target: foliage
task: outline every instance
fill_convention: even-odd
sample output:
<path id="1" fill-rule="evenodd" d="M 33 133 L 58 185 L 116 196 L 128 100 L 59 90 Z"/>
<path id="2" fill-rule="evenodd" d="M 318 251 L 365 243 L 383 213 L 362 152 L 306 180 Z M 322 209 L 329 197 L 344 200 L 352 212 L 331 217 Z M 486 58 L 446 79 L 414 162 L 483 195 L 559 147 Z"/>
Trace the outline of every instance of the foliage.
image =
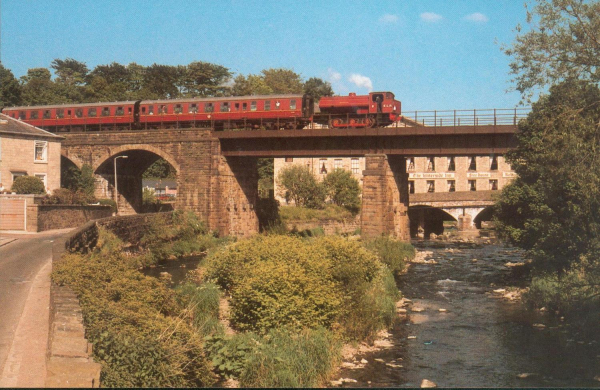
<path id="1" fill-rule="evenodd" d="M 276 199 L 270 198 L 257 198 L 256 212 L 259 220 L 259 227 L 261 231 L 264 231 L 267 227 L 281 224 L 281 218 L 279 215 L 279 203 Z"/>
<path id="2" fill-rule="evenodd" d="M 116 213 L 117 209 L 115 201 L 112 199 L 100 199 L 99 198 L 98 203 L 102 205 L 107 205 L 111 206 L 112 211 Z"/>
<path id="3" fill-rule="evenodd" d="M 96 201 L 95 197 L 91 197 L 87 194 L 81 191 L 75 191 L 68 189 L 63 188 L 59 189 L 55 189 L 52 194 L 47 196 L 42 200 L 42 204 L 51 204 L 74 205 L 84 205 L 97 202 Z"/>
<path id="4" fill-rule="evenodd" d="M 219 303 L 221 295 L 220 289 L 214 283 L 203 283 L 199 285 L 192 283 L 186 283 L 177 287 L 177 297 L 181 306 L 187 308 L 191 314 L 191 321 L 193 325 L 202 335 L 223 334 L 223 326 L 219 321 Z"/>
<path id="5" fill-rule="evenodd" d="M 258 169 L 259 185 L 259 196 L 262 198 L 266 198 L 270 196 L 270 191 L 274 189 L 274 162 L 272 158 L 259 158 L 257 162 Z"/>
<path id="6" fill-rule="evenodd" d="M 389 302 L 396 303 L 398 292 L 392 279 L 393 289 L 386 288 L 386 274 L 391 275 L 374 254 L 370 253 L 358 243 L 334 236 L 314 238 L 309 240 L 288 236 L 268 235 L 242 241 L 213 253 L 206 261 L 206 277 L 217 284 L 231 295 L 231 321 L 236 328 L 266 334 L 269 330 L 286 326 L 315 328 L 321 326 L 331 329 L 338 329 L 349 338 L 363 339 L 389 324 Z"/>
<path id="7" fill-rule="evenodd" d="M 174 179 L 177 177 L 177 173 L 174 167 L 165 160 L 161 158 L 156 161 L 142 174 L 142 178 L 146 179 L 151 178 L 167 178 Z"/>
<path id="8" fill-rule="evenodd" d="M 66 188 L 75 192 L 80 192 L 84 194 L 93 202 L 95 189 L 95 180 L 92 167 L 88 164 L 84 164 L 80 170 L 74 166 L 69 166 L 66 170 L 61 172 L 62 178 L 61 176 L 62 185 Z"/>
<path id="9" fill-rule="evenodd" d="M 304 207 L 286 206 L 281 206 L 279 209 L 279 214 L 281 217 L 282 221 L 288 222 L 293 221 L 316 221 L 329 220 L 342 222 L 354 218 L 351 212 L 345 208 L 332 204 L 328 204 L 322 209 L 312 209 Z"/>
<path id="10" fill-rule="evenodd" d="M 153 204 L 157 202 L 156 196 L 155 195 L 155 191 L 152 189 L 144 187 L 142 191 L 142 203 L 145 205 L 149 204 Z"/>
<path id="11" fill-rule="evenodd" d="M 600 207 L 600 197 L 597 189 L 600 185 L 600 162 L 597 158 L 597 151 L 600 146 L 599 130 L 600 116 L 600 90 L 595 86 L 576 81 L 569 81 L 551 88 L 550 93 L 535 104 L 528 118 L 519 125 L 518 146 L 506 155 L 519 177 L 503 189 L 500 199 L 496 206 L 497 228 L 501 234 L 517 245 L 528 250 L 537 267 L 560 271 L 565 270 L 583 254 L 592 259 L 600 259 L 600 215 L 596 212 Z M 589 264 L 591 268 L 598 267 L 597 261 Z"/>
<path id="12" fill-rule="evenodd" d="M 10 70 L 6 68 L 0 63 L 0 107 L 11 106 L 15 106 L 21 104 L 21 94 L 22 92 L 18 81 Z"/>
<path id="13" fill-rule="evenodd" d="M 123 253 L 123 243 L 110 233 L 101 230 L 97 247 L 89 254 L 66 254 L 54 267 L 52 278 L 56 284 L 70 286 L 79 297 L 86 327 L 86 336 L 94 345 L 94 356 L 102 365 L 101 381 L 105 387 L 184 387 L 209 386 L 215 381 L 209 364 L 204 355 L 202 337 L 192 328 L 193 322 L 188 310 L 177 301 L 175 292 L 156 279 L 145 276 L 137 270 L 138 262 Z"/>
<path id="14" fill-rule="evenodd" d="M 15 179 L 12 185 L 11 191 L 20 194 L 46 194 L 46 190 L 44 184 L 41 179 L 37 177 L 24 175 L 25 176 L 20 176 Z"/>
<path id="15" fill-rule="evenodd" d="M 597 34 L 600 29 L 600 2 L 579 0 L 537 0 L 534 7 L 527 14 L 528 32 L 522 32 L 521 27 L 517 27 L 517 36 L 512 46 L 503 48 L 506 54 L 512 56 L 511 73 L 515 75 L 516 89 L 521 92 L 530 96 L 533 89 L 559 83 L 569 79 L 588 80 L 595 83 L 600 82 L 600 41 Z"/>
<path id="16" fill-rule="evenodd" d="M 354 177 L 350 171 L 338 168 L 329 173 L 325 178 L 323 182 L 329 197 L 334 204 L 344 207 L 355 214 L 360 210 L 361 202 L 360 194 L 361 190 L 358 180 Z"/>
<path id="17" fill-rule="evenodd" d="M 286 200 L 290 199 L 294 202 L 296 206 L 304 206 L 309 208 L 318 209 L 323 208 L 326 195 L 325 189 L 322 184 L 318 182 L 308 167 L 301 165 L 295 164 L 283 168 L 279 173 L 277 179 L 280 186 L 282 195 L 285 196 Z"/>
<path id="18" fill-rule="evenodd" d="M 326 96 L 332 96 L 334 93 L 332 88 L 331 83 L 315 77 L 311 77 L 305 82 L 304 87 L 304 93 L 309 95 L 313 97 L 315 101 L 319 101 L 321 97 Z"/>
<path id="19" fill-rule="evenodd" d="M 379 258 L 392 272 L 398 274 L 405 270 L 406 261 L 415 257 L 416 252 L 414 247 L 409 243 L 393 239 L 388 236 L 382 236 L 365 242 L 364 245 L 367 249 L 377 254 Z"/>

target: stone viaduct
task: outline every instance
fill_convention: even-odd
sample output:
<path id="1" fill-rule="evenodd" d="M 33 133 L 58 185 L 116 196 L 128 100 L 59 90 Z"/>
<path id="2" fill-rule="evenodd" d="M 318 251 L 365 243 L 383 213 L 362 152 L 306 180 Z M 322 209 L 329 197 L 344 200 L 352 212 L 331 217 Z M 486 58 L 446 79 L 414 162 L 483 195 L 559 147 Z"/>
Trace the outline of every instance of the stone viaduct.
<path id="1" fill-rule="evenodd" d="M 128 159 L 117 159 L 117 183 L 120 209 L 131 213 L 140 211 L 142 196 L 141 174 L 158 159 L 163 158 L 177 170 L 178 194 L 174 208 L 193 211 L 208 223 L 209 227 L 225 235 L 247 236 L 258 232 L 258 220 L 255 208 L 258 196 L 257 159 L 261 157 L 310 156 L 366 156 L 366 168 L 363 173 L 362 234 L 366 236 L 390 234 L 403 239 L 409 239 L 408 199 L 408 179 L 404 156 L 440 156 L 474 154 L 503 154 L 515 145 L 515 125 L 486 125 L 485 126 L 407 127 L 368 129 L 315 129 L 268 131 L 214 131 L 196 128 L 106 132 L 66 133 L 62 146 L 62 157 L 80 168 L 86 163 L 92 167 L 97 179 L 97 196 L 112 198 L 114 193 L 114 158 L 127 155 Z"/>

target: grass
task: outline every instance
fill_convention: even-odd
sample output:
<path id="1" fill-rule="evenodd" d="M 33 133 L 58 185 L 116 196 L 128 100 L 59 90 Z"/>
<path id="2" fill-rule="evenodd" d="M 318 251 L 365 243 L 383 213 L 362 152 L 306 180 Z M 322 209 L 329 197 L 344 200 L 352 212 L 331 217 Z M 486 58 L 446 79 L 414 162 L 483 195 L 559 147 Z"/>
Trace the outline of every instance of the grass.
<path id="1" fill-rule="evenodd" d="M 415 248 L 409 243 L 392 239 L 387 236 L 382 236 L 364 243 L 364 246 L 369 250 L 377 254 L 381 261 L 388 266 L 391 271 L 395 274 L 403 272 L 405 268 L 405 262 L 415 257 L 416 253 Z"/>
<path id="2" fill-rule="evenodd" d="M 283 222 L 292 221 L 303 221 L 308 222 L 326 220 L 339 221 L 343 221 L 355 218 L 355 217 L 350 211 L 343 207 L 331 204 L 327 204 L 324 209 L 312 209 L 303 207 L 287 206 L 280 206 L 279 213 Z"/>

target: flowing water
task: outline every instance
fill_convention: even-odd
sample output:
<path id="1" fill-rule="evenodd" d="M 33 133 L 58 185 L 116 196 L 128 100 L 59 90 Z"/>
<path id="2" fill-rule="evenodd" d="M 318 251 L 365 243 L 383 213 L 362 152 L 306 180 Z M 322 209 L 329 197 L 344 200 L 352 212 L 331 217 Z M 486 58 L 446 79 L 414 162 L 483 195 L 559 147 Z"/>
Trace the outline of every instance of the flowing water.
<path id="1" fill-rule="evenodd" d="M 344 368 L 339 376 L 357 381 L 343 383 L 344 387 L 418 387 L 423 379 L 433 381 L 440 387 L 600 387 L 600 333 L 596 331 L 583 335 L 575 326 L 548 313 L 528 309 L 521 303 L 502 298 L 501 292 L 492 292 L 515 284 L 514 268 L 504 264 L 523 261 L 522 254 L 516 250 L 498 245 L 448 244 L 425 242 L 416 245 L 427 263 L 412 264 L 407 273 L 398 279 L 399 288 L 413 303 L 407 306 L 408 316 L 394 327 L 389 338 L 391 347 L 357 357 L 355 368 Z"/>
<path id="2" fill-rule="evenodd" d="M 162 273 L 169 273 L 173 287 L 178 285 L 185 281 L 186 274 L 190 271 L 196 269 L 199 263 L 205 255 L 201 255 L 199 256 L 189 256 L 182 259 L 174 260 L 166 260 L 158 262 L 155 266 L 144 268 L 141 272 L 145 275 L 160 278 Z"/>

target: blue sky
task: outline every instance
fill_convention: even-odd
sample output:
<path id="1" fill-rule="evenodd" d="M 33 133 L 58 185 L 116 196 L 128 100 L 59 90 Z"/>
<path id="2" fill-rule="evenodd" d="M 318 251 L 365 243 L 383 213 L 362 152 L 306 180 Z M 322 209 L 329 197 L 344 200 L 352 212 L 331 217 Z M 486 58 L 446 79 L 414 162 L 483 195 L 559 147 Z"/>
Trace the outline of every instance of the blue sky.
<path id="1" fill-rule="evenodd" d="M 332 82 L 336 94 L 366 93 L 369 89 L 391 91 L 402 101 L 404 110 L 496 108 L 512 108 L 521 100 L 517 92 L 506 92 L 511 86 L 508 66 L 510 59 L 501 52 L 499 44 L 512 42 L 516 25 L 525 21 L 525 10 L 520 0 L 355 0 L 254 1 L 229 0 L 1 0 L 2 41 L 1 62 L 19 78 L 31 67 L 48 67 L 53 59 L 70 57 L 86 63 L 90 68 L 115 61 L 124 64 L 135 62 L 145 65 L 155 63 L 177 65 L 199 60 L 221 64 L 237 74 L 257 73 L 266 68 L 291 68 L 305 78 L 320 77 Z"/>

